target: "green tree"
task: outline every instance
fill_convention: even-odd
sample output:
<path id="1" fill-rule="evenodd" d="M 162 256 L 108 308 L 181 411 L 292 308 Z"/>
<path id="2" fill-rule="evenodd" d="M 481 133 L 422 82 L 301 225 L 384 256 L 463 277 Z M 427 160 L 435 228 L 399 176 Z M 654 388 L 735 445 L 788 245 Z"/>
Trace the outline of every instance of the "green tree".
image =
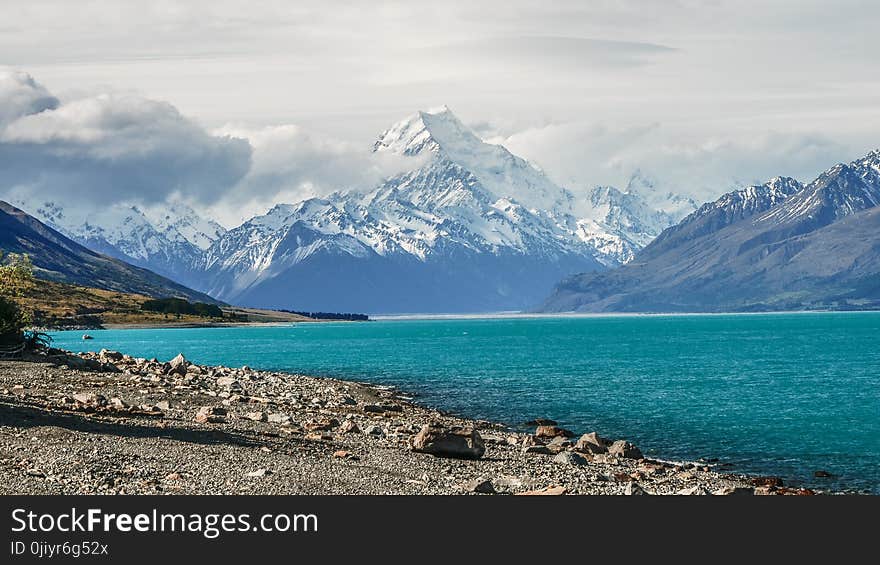
<path id="1" fill-rule="evenodd" d="M 5 254 L 0 249 L 0 294 L 4 295 L 8 297 L 15 296 L 19 296 L 23 290 L 32 284 L 34 279 L 33 264 L 27 254 Z"/>

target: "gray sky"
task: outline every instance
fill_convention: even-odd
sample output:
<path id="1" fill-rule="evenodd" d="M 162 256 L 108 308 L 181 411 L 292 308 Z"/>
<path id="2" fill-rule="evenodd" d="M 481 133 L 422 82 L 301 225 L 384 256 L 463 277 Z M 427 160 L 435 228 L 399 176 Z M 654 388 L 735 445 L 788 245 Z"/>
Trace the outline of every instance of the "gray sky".
<path id="1" fill-rule="evenodd" d="M 64 120 L 19 127 L 5 142 L 15 144 L 15 160 L 38 139 L 57 143 L 58 127 L 91 159 L 106 158 L 107 145 L 97 155 L 82 131 L 99 131 L 111 141 L 129 126 L 105 118 L 131 111 L 151 124 L 157 111 L 173 132 L 185 131 L 190 154 L 178 164 L 182 177 L 173 190 L 190 191 L 229 222 L 270 202 L 334 189 L 358 176 L 358 171 L 340 172 L 347 161 L 361 168 L 369 158 L 360 154 L 383 129 L 416 110 L 445 104 L 484 136 L 541 165 L 554 179 L 575 189 L 600 184 L 623 185 L 634 170 L 640 169 L 667 189 L 709 198 L 740 184 L 785 174 L 807 179 L 836 162 L 855 158 L 880 145 L 880 79 L 876 59 L 880 3 L 873 1 L 729 1 L 725 0 L 533 2 L 529 1 L 363 2 L 174 2 L 96 1 L 85 3 L 31 0 L 0 5 L 0 65 L 29 73 L 63 108 L 74 105 Z M 157 149 L 168 136 L 148 127 L 154 138 L 148 149 L 139 145 L 141 133 L 126 137 L 134 147 L 126 159 L 155 150 L 166 159 L 178 146 Z M 219 132 L 251 137 L 252 154 L 233 144 L 209 138 Z M 97 111 L 82 102 L 112 93 Z M 218 161 L 233 162 L 208 175 L 196 169 L 216 166 Z M 61 171 L 70 163 L 59 164 L 55 147 L 51 163 Z M 241 175 L 263 179 L 257 184 L 242 181 Z M 21 175 L 5 182 L 27 184 Z"/>

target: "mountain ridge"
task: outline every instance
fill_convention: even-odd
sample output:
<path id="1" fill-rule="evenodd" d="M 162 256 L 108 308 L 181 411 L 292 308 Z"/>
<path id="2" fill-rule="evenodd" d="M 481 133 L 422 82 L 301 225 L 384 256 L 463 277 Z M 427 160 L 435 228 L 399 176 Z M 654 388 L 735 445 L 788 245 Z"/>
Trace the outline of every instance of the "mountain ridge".
<path id="1" fill-rule="evenodd" d="M 880 306 L 869 279 L 876 276 L 880 243 L 876 234 L 864 228 L 877 222 L 880 193 L 880 150 L 852 162 L 833 166 L 807 185 L 780 176 L 763 185 L 729 193 L 714 202 L 705 205 L 675 226 L 669 228 L 627 264 L 605 273 L 576 275 L 563 280 L 539 310 L 596 312 L 629 311 L 716 311 L 818 309 L 854 309 Z"/>
<path id="2" fill-rule="evenodd" d="M 203 293 L 195 291 L 145 269 L 130 265 L 122 261 L 93 251 L 61 234 L 20 209 L 4 201 L 0 201 L 0 248 L 6 253 L 28 254 L 38 277 L 52 281 L 93 287 L 105 290 L 141 294 L 153 297 L 179 297 L 207 303 L 218 303 L 218 301 Z"/>

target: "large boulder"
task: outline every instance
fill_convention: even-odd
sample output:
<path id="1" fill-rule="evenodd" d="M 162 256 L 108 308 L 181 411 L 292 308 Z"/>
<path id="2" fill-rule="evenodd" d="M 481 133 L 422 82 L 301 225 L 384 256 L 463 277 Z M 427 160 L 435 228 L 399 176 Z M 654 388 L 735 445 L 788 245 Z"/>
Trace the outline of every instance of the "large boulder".
<path id="1" fill-rule="evenodd" d="M 479 459 L 485 454 L 485 445 L 479 433 L 472 428 L 448 428 L 439 424 L 427 424 L 412 438 L 411 447 L 415 452 L 428 453 L 438 457 L 444 457 L 470 459 Z"/>
<path id="2" fill-rule="evenodd" d="M 167 374 L 178 374 L 184 376 L 187 374 L 188 362 L 181 352 L 181 354 L 179 354 L 173 359 L 168 363 L 168 369 Z"/>
<path id="3" fill-rule="evenodd" d="M 105 349 L 102 349 L 99 353 L 99 357 L 101 361 L 112 363 L 119 362 L 123 360 L 124 356 L 122 353 Z"/>
<path id="4" fill-rule="evenodd" d="M 624 440 L 619 440 L 614 442 L 608 450 L 608 454 L 613 456 L 632 459 L 642 459 L 643 457 L 642 452 L 634 445 Z"/>
<path id="5" fill-rule="evenodd" d="M 553 425 L 540 425 L 536 428 L 535 436 L 539 438 L 551 438 L 560 437 L 569 438 L 574 436 L 574 433 L 566 429 Z"/>
<path id="6" fill-rule="evenodd" d="M 608 450 L 604 440 L 595 432 L 582 435 L 575 444 L 575 449 L 583 453 L 596 454 L 602 454 L 607 452 Z"/>

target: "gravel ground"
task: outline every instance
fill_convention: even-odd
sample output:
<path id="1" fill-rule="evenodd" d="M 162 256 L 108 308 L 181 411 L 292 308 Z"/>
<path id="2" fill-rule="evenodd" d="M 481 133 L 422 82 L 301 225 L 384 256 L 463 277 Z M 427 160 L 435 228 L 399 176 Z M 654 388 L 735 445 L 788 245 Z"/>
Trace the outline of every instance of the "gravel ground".
<path id="1" fill-rule="evenodd" d="M 180 358 L 168 363 L 133 358 L 116 352 L 76 355 L 54 350 L 48 355 L 0 363 L 0 494 L 478 494 L 809 494 L 813 491 L 787 489 L 775 478 L 756 479 L 716 472 L 701 463 L 670 464 L 641 458 L 637 449 L 625 448 L 626 456 L 615 456 L 576 446 L 578 437 L 564 438 L 565 431 L 549 426 L 541 429 L 544 437 L 514 432 L 491 422 L 465 420 L 417 405 L 390 388 L 300 375 L 193 365 Z M 430 421 L 446 429 L 476 429 L 486 448 L 479 460 L 448 458 L 413 451 L 412 438 Z"/>

